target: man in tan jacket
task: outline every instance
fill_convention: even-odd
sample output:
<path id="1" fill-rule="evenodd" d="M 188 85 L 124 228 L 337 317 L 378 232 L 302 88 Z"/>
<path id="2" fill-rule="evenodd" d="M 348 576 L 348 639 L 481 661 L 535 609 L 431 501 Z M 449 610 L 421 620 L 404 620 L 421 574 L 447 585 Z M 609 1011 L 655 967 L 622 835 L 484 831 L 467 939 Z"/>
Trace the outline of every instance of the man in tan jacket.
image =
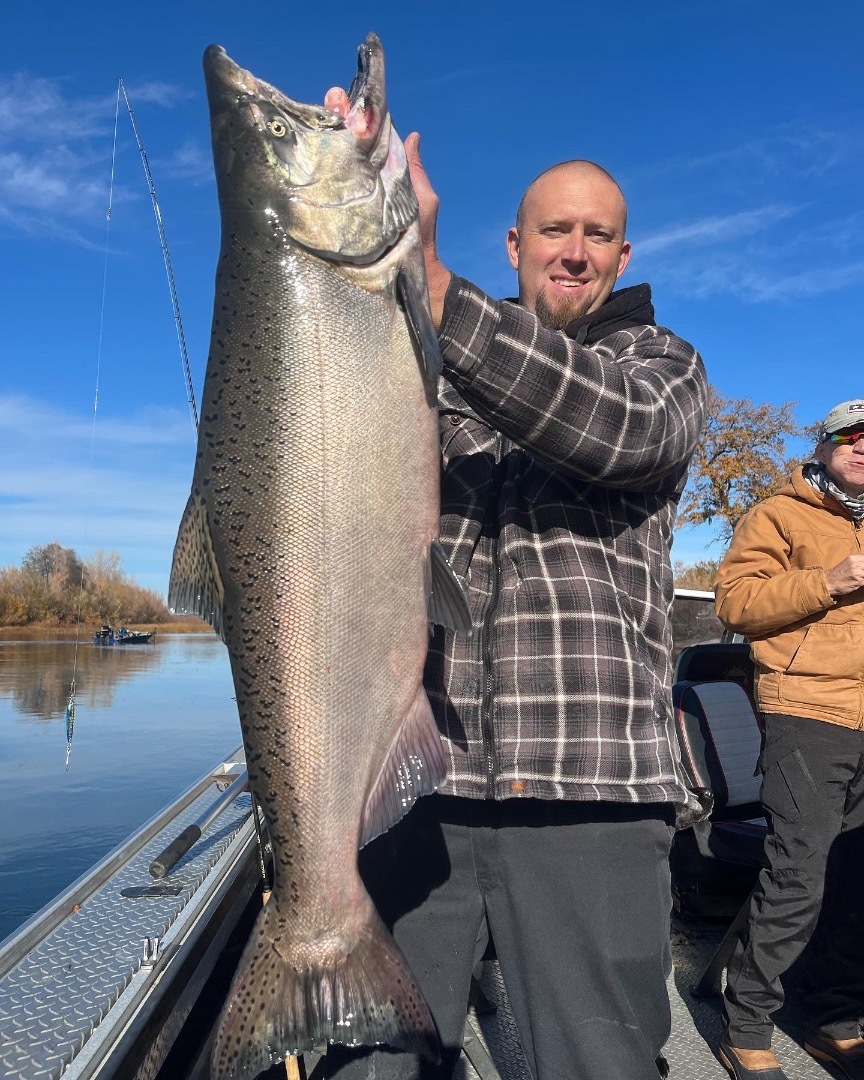
<path id="1" fill-rule="evenodd" d="M 864 1042 L 859 1025 L 864 1009 L 864 398 L 840 403 L 824 419 L 814 457 L 779 492 L 756 506 L 740 521 L 715 581 L 717 614 L 727 628 L 748 636 L 756 667 L 756 695 L 764 721 L 762 798 L 769 822 L 764 869 L 751 902 L 748 928 L 729 965 L 725 1002 L 727 1026 L 720 1047 L 721 1059 L 735 1080 L 787 1080 L 771 1048 L 772 1015 L 784 1001 L 781 977 L 807 948 L 809 1030 L 804 1046 L 814 1057 L 834 1063 L 844 1077 L 864 1080 Z"/>

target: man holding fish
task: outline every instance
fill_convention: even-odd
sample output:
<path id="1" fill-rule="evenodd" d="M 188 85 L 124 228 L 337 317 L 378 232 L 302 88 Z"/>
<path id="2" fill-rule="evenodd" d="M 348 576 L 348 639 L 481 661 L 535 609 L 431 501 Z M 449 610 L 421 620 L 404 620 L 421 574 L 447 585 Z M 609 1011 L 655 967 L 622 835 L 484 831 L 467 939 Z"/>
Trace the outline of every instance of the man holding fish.
<path id="1" fill-rule="evenodd" d="M 421 799 L 407 817 L 359 854 L 362 877 L 430 1006 L 443 1047 L 440 1066 L 388 1049 L 329 1048 L 328 1076 L 384 1078 L 449 1077 L 459 1056 L 472 971 L 492 938 L 528 1065 L 538 1080 L 649 1080 L 668 1071 L 661 1052 L 671 1026 L 665 979 L 671 967 L 669 851 L 676 813 L 689 804 L 675 749 L 670 700 L 672 579 L 669 555 L 676 508 L 705 415 L 706 377 L 697 351 L 655 321 L 647 284 L 612 291 L 630 258 L 624 197 L 614 178 L 594 163 L 578 160 L 555 165 L 529 184 L 507 237 L 508 254 L 518 276 L 519 301 L 496 301 L 442 265 L 435 244 L 438 200 L 420 161 L 416 132 L 404 144 L 416 195 L 432 314 L 445 364 L 438 396 L 443 460 L 441 542 L 468 596 L 473 636 L 436 626 L 423 678 L 445 748 L 448 776 L 438 793 Z M 344 91 L 334 87 L 324 103 L 345 116 L 351 105 Z"/>
<path id="2" fill-rule="evenodd" d="M 221 634 L 229 654 L 252 794 L 265 817 L 273 864 L 273 890 L 249 937 L 213 1040 L 212 1080 L 250 1080 L 281 1058 L 328 1045 L 327 1070 L 346 1077 L 449 1077 L 460 1052 L 472 970 L 493 939 L 529 1069 L 540 1080 L 651 1080 L 666 1068 L 660 1054 L 669 1030 L 669 848 L 675 815 L 688 801 L 674 746 L 670 693 L 671 540 L 676 507 L 702 423 L 707 383 L 693 347 L 655 323 L 647 284 L 612 292 L 629 259 L 624 198 L 614 180 L 594 163 L 573 160 L 546 171 L 529 186 L 507 240 L 520 300 L 497 302 L 441 265 L 434 242 L 438 201 L 420 163 L 416 133 L 404 148 L 389 117 L 382 42 L 368 34 L 350 91 L 331 90 L 324 106 L 301 103 L 239 66 L 216 44 L 203 55 L 222 230 L 195 468 L 175 548 L 169 591 L 172 607 L 198 612 Z"/>

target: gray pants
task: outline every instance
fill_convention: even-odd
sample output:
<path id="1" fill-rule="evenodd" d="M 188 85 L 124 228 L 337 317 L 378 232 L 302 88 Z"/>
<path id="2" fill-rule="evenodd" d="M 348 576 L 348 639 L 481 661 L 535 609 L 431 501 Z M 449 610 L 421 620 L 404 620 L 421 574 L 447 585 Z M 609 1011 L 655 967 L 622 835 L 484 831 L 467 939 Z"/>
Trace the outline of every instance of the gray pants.
<path id="1" fill-rule="evenodd" d="M 837 1039 L 859 1036 L 859 1019 L 864 1012 L 864 732 L 812 719 L 766 713 L 762 798 L 770 823 L 765 849 L 767 867 L 763 869 L 751 900 L 748 928 L 729 965 L 725 1002 L 729 1043 L 740 1048 L 762 1049 L 770 1047 L 773 1028 L 772 1015 L 784 1002 L 781 977 L 807 948 L 804 960 L 807 984 L 806 1005 L 812 1026 Z"/>
<path id="2" fill-rule="evenodd" d="M 668 857 L 671 840 L 672 807 L 524 800 L 493 802 L 434 796 L 421 799 L 405 820 L 361 852 L 361 872 L 384 920 L 391 927 L 428 1002 L 442 1042 L 442 1063 L 437 1067 L 401 1052 L 328 1049 L 327 1076 L 346 1080 L 447 1080 L 451 1075 L 462 1044 L 471 975 L 492 936 L 528 1067 L 536 1080 L 611 1080 L 658 1080 L 657 1057 L 670 1031 L 670 1010 L 665 980 L 671 966 L 669 923 L 671 904 Z"/>

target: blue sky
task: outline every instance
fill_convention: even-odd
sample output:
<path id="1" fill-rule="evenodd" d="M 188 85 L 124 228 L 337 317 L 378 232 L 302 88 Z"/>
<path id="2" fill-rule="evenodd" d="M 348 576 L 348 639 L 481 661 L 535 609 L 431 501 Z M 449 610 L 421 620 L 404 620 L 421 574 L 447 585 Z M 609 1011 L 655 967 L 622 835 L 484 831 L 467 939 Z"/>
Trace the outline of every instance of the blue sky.
<path id="1" fill-rule="evenodd" d="M 555 161 L 577 156 L 596 160 L 618 177 L 628 199 L 634 256 L 621 285 L 651 281 L 658 319 L 701 349 L 712 382 L 726 395 L 797 404 L 798 419 L 810 423 L 838 401 L 864 393 L 860 354 L 864 238 L 861 50 L 864 9 L 852 4 L 739 0 L 544 6 L 503 2 L 268 4 L 153 0 L 145 5 L 32 1 L 0 19 L 0 235 L 4 273 L 0 359 L 0 566 L 18 564 L 30 546 L 56 541 L 86 555 L 97 549 L 119 552 L 124 569 L 141 584 L 165 592 L 178 521 L 190 487 L 194 442 L 167 283 L 149 195 L 125 105 L 118 116 L 110 230 L 105 218 L 111 185 L 118 78 L 126 85 L 151 166 L 170 249 L 196 394 L 200 397 L 208 347 L 219 225 L 200 57 L 208 43 L 222 44 L 236 61 L 299 100 L 320 101 L 329 85 L 351 82 L 357 46 L 370 28 L 380 35 L 386 51 L 390 108 L 399 131 L 421 130 L 425 165 L 441 197 L 440 248 L 446 263 L 497 296 L 515 292 L 503 241 L 525 183 Z M 721 552 L 705 530 L 679 532 L 672 558 L 690 561 Z"/>

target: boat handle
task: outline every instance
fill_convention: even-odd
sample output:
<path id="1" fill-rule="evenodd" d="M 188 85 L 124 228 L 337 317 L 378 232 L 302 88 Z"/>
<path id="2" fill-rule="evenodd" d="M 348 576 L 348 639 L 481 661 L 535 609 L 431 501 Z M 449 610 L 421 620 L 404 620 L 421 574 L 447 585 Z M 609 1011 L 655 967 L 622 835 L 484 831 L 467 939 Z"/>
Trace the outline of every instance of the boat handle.
<path id="1" fill-rule="evenodd" d="M 248 788 L 248 772 L 244 768 L 206 812 L 183 830 L 150 864 L 149 871 L 152 878 L 162 879 L 192 847 L 211 823 L 240 793 Z"/>

